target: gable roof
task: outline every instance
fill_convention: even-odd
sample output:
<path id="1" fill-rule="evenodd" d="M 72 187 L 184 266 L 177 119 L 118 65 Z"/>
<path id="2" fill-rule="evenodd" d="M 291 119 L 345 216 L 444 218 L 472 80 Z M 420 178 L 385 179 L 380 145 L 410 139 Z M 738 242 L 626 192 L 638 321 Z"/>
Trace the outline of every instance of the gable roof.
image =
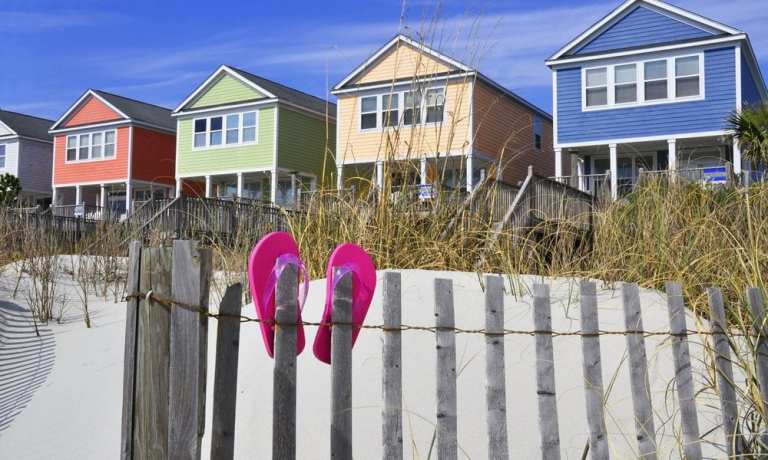
<path id="1" fill-rule="evenodd" d="M 386 52 L 402 43 L 409 45 L 461 71 L 470 72 L 474 70 L 469 66 L 433 49 L 402 34 L 398 34 L 392 39 L 380 48 L 361 64 L 334 86 L 333 90 L 338 90 L 343 88 L 356 77 L 371 68 Z"/>
<path id="2" fill-rule="evenodd" d="M 51 141 L 52 137 L 48 132 L 54 121 L 47 119 L 41 118 L 29 115 L 4 110 L 0 110 L 0 122 L 6 126 L 18 136 L 25 137 L 47 141 Z"/>
<path id="3" fill-rule="evenodd" d="M 326 106 L 329 116 L 336 118 L 336 104 L 326 100 L 276 82 L 229 65 L 222 65 L 215 71 L 184 100 L 173 112 L 178 114 L 202 93 L 223 73 L 230 75 L 248 86 L 265 95 L 267 99 L 288 104 L 303 109 L 321 114 L 326 113 Z"/>
<path id="4" fill-rule="evenodd" d="M 171 131 L 176 131 L 176 123 L 171 116 L 171 110 L 167 108 L 106 92 L 101 90 L 89 89 L 50 127 L 50 131 L 56 131 L 78 107 L 90 97 L 94 97 L 105 104 L 125 120 L 147 125 Z"/>
<path id="5" fill-rule="evenodd" d="M 571 41 L 546 60 L 549 63 L 562 58 L 579 49 L 631 13 L 640 5 L 669 16 L 674 19 L 701 29 L 715 35 L 721 35 L 732 36 L 743 35 L 742 31 L 689 11 L 659 0 L 627 0 L 618 7 L 594 24 L 583 33 Z"/>

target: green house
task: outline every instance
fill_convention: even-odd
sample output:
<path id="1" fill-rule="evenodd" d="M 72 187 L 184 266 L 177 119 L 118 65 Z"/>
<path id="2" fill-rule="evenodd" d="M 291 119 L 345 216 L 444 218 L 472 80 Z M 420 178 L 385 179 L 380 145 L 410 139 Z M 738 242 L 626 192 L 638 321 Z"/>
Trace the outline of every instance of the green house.
<path id="1" fill-rule="evenodd" d="M 324 100 L 230 66 L 222 65 L 172 113 L 177 119 L 176 176 L 176 194 L 226 198 L 235 197 L 267 201 L 289 207 L 295 203 L 300 190 L 313 190 L 323 179 L 331 181 L 328 171 L 333 171 L 336 124 L 336 105 Z"/>

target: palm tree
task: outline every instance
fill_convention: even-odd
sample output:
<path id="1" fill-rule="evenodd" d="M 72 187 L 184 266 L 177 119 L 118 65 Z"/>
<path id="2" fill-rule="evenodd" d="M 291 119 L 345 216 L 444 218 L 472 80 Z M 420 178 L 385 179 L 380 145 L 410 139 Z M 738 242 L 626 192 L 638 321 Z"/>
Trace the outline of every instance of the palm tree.
<path id="1" fill-rule="evenodd" d="M 768 103 L 743 109 L 741 112 L 736 112 L 731 115 L 728 120 L 729 127 L 734 133 L 734 137 L 737 139 L 746 158 L 754 163 L 759 162 L 765 163 L 768 162 Z"/>

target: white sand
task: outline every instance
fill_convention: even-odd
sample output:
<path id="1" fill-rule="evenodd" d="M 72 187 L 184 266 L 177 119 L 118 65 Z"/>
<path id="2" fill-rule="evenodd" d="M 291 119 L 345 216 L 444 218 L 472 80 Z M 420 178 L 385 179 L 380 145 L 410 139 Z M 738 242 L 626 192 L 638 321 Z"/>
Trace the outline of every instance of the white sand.
<path id="1" fill-rule="evenodd" d="M 93 329 L 86 329 L 74 308 L 69 311 L 70 322 L 42 327 L 42 339 L 34 336 L 28 314 L 6 302 L 0 303 L 0 457 L 16 459 L 96 459 L 117 458 L 119 446 L 124 325 L 124 305 L 92 300 Z M 266 356 L 256 324 L 242 325 L 237 408 L 236 447 L 237 459 L 270 458 L 272 361 Z M 431 333 L 403 332 L 404 420 L 404 442 L 406 458 L 428 458 L 435 425 L 435 338 Z M 534 339 L 529 336 L 506 336 L 506 356 L 509 441 L 513 458 L 539 458 Z M 354 352 L 354 455 L 361 459 L 381 458 L 381 334 L 375 331 L 363 331 Z M 330 367 L 316 361 L 310 351 L 315 330 L 307 330 L 308 347 L 298 360 L 298 457 L 304 459 L 327 459 L 329 450 Z M 467 458 L 486 459 L 485 391 L 485 342 L 483 336 L 459 335 L 457 339 L 460 449 Z M 433 278 L 442 277 L 454 279 L 456 326 L 476 329 L 484 326 L 483 296 L 476 274 L 403 271 L 403 323 L 415 325 L 433 325 Z M 560 431 L 563 458 L 580 459 L 588 437 L 583 389 L 581 346 L 579 337 L 554 338 Z M 606 336 L 601 339 L 605 387 L 613 383 L 606 409 L 612 458 L 635 458 L 636 445 L 623 336 Z M 660 458 L 678 458 L 676 396 L 669 385 L 672 374 L 671 347 L 659 337 L 647 341 Z M 577 288 L 573 281 L 545 279 L 553 287 L 553 329 L 561 331 L 579 330 Z M 665 298 L 655 291 L 641 291 L 646 330 L 669 330 Z M 505 300 L 506 328 L 532 330 L 531 296 L 507 296 Z M 624 329 L 619 291 L 599 290 L 601 330 Z M 718 424 L 717 401 L 711 393 L 703 392 L 698 401 L 702 434 Z M 319 319 L 324 292 L 324 281 L 313 281 L 303 317 L 311 322 Z M 210 323 L 209 386 L 207 428 L 209 432 L 216 326 Z M 367 324 L 382 324 L 380 288 L 367 318 Z M 702 346 L 696 342 L 690 346 L 695 370 L 700 378 Z M 0 299 L 23 305 L 23 300 L 10 301 L 8 275 L 0 281 Z M 721 443 L 722 433 L 717 429 L 706 436 L 709 442 Z M 709 457 L 723 457 L 718 448 L 704 444 Z M 541 278 L 521 276 L 520 280 L 527 286 Z M 210 437 L 204 437 L 204 458 L 208 456 Z M 690 316 L 688 328 L 697 327 Z M 697 389 L 702 389 L 702 378 L 697 379 Z M 252 306 L 244 312 L 253 316 Z"/>

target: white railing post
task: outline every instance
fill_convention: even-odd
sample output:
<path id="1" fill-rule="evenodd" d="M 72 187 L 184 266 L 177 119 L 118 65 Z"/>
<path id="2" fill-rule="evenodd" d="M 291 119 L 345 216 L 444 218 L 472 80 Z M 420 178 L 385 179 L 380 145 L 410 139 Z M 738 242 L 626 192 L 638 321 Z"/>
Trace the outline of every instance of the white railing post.
<path id="1" fill-rule="evenodd" d="M 563 154 L 561 148 L 555 148 L 555 176 L 558 181 L 562 181 L 563 171 Z"/>
<path id="2" fill-rule="evenodd" d="M 618 169 L 617 148 L 617 144 L 609 144 L 610 158 L 610 172 L 611 194 L 612 198 L 614 201 L 618 199 Z"/>

